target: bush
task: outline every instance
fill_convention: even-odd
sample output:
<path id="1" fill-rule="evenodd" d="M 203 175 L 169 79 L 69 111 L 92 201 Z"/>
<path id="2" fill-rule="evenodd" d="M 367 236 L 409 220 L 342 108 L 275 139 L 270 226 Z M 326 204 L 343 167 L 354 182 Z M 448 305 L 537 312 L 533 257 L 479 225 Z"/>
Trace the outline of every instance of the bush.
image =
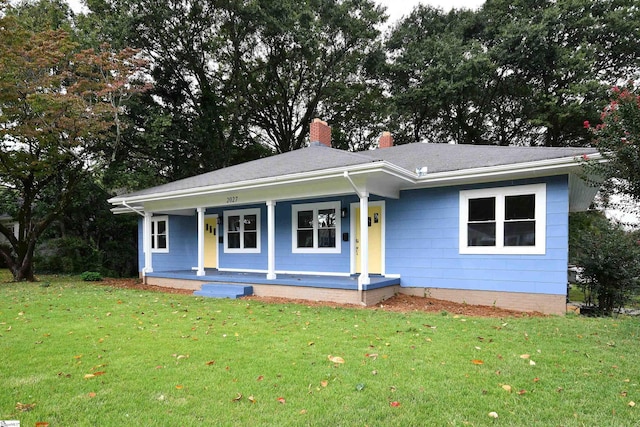
<path id="1" fill-rule="evenodd" d="M 88 270 L 98 270 L 100 266 L 100 254 L 88 243 L 77 237 L 67 237 L 63 238 L 55 238 L 47 240 L 37 246 L 36 252 L 34 257 L 36 270 L 39 273 L 52 273 L 75 274 Z"/>
<path id="2" fill-rule="evenodd" d="M 102 281 L 102 277 L 101 273 L 92 271 L 86 271 L 81 274 L 81 279 L 84 281 Z"/>
<path id="3" fill-rule="evenodd" d="M 624 306 L 640 289 L 640 243 L 637 233 L 624 230 L 621 226 L 614 224 L 603 218 L 598 218 L 593 220 L 589 227 L 579 232 L 575 242 L 575 263 L 583 268 L 582 276 L 586 279 L 580 285 L 584 292 L 589 292 L 597 301 L 599 310 L 602 314 L 611 315 L 616 308 Z"/>

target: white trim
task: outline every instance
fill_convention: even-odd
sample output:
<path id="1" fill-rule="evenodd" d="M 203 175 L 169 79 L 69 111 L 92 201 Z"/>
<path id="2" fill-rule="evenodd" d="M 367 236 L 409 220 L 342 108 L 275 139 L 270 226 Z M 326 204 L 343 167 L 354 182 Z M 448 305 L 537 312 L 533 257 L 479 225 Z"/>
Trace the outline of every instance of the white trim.
<path id="1" fill-rule="evenodd" d="M 462 190 L 459 194 L 459 254 L 546 254 L 546 183 L 538 184 L 468 190 Z M 535 246 L 504 246 L 504 202 L 506 196 L 535 194 Z M 496 233 L 496 246 L 468 246 L 468 200 L 473 199 L 494 197 L 496 201 L 495 211 Z"/>
<path id="2" fill-rule="evenodd" d="M 258 208 L 253 208 L 251 209 L 229 210 L 223 212 L 224 224 L 224 253 L 261 253 L 261 210 Z M 256 248 L 244 248 L 244 223 L 243 218 L 250 215 L 256 215 Z M 240 216 L 241 220 L 240 224 L 241 230 L 239 231 L 240 235 L 240 248 L 229 248 L 228 245 L 228 227 L 228 216 Z"/>
<path id="3" fill-rule="evenodd" d="M 153 253 L 169 253 L 169 218 L 166 214 L 161 216 L 152 216 L 150 220 L 150 225 L 152 230 L 155 230 L 155 232 L 152 231 L 150 235 L 151 251 Z M 165 231 L 164 235 L 166 236 L 166 248 L 158 248 L 158 223 L 165 221 Z"/>
<path id="4" fill-rule="evenodd" d="M 291 228 L 292 232 L 291 243 L 292 253 L 335 254 L 341 253 L 341 205 L 339 201 L 333 201 L 329 202 L 310 203 L 300 204 L 292 204 Z M 334 209 L 335 213 L 335 247 L 318 247 L 318 234 L 319 230 L 318 221 L 318 211 L 325 209 Z M 301 211 L 313 211 L 313 247 L 298 247 L 297 234 L 298 230 L 297 215 Z"/>

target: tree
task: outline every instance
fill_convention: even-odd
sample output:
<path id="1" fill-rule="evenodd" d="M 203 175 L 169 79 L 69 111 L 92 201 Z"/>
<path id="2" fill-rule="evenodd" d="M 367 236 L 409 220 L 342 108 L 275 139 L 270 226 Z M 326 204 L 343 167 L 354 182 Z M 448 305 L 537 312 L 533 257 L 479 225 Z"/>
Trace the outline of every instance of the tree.
<path id="1" fill-rule="evenodd" d="M 5 0 L 0 3 L 0 120 L 0 210 L 12 216 L 19 224 L 17 237 L 6 227 L 0 224 L 0 231 L 9 241 L 10 247 L 0 248 L 0 254 L 12 272 L 15 280 L 34 280 L 33 254 L 37 241 L 71 202 L 78 184 L 87 178 L 87 171 L 97 164 L 97 154 L 101 142 L 108 138 L 122 106 L 109 102 L 123 90 L 144 90 L 131 79 L 139 67 L 134 51 L 115 53 L 110 52 L 76 51 L 76 46 L 64 30 L 32 31 L 20 25 Z"/>
<path id="2" fill-rule="evenodd" d="M 606 89 L 622 78 L 627 79 L 630 72 L 636 72 L 640 63 L 640 11 L 633 0 L 604 0 L 595 2 L 588 0 L 488 0 L 479 11 L 454 11 L 445 13 L 438 9 L 421 6 L 394 28 L 387 44 L 391 59 L 388 79 L 401 133 L 408 142 L 428 139 L 432 141 L 481 144 L 549 146 L 586 145 L 589 141 L 589 134 L 582 126 L 582 121 L 598 119 L 598 107 L 606 97 Z"/>
<path id="3" fill-rule="evenodd" d="M 609 315 L 629 301 L 630 297 L 638 293 L 640 287 L 640 242 L 638 233 L 625 230 L 619 225 L 610 222 L 602 215 L 592 216 L 587 219 L 582 218 L 583 227 L 575 233 L 571 260 L 584 269 L 581 274 L 585 280 L 580 286 L 598 301 L 598 308 L 601 313 Z"/>
<path id="4" fill-rule="evenodd" d="M 611 90 L 612 100 L 603 110 L 601 114 L 601 122 L 594 126 L 588 121 L 583 122 L 584 127 L 592 132 L 594 144 L 606 161 L 589 164 L 594 172 L 606 178 L 610 179 L 612 190 L 626 194 L 632 197 L 636 202 L 640 202 L 640 96 L 631 81 L 627 87 L 620 88 L 616 86 Z"/>

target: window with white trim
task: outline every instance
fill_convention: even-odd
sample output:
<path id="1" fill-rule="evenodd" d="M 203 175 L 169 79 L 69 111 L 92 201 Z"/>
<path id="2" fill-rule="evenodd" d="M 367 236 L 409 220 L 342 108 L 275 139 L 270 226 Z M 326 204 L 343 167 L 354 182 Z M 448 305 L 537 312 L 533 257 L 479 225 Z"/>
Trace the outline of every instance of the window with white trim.
<path id="1" fill-rule="evenodd" d="M 546 184 L 534 184 L 530 185 L 460 191 L 460 253 L 465 254 L 544 254 L 546 243 L 545 231 L 546 227 Z"/>
<path id="2" fill-rule="evenodd" d="M 341 253 L 341 248 L 339 236 L 341 228 L 340 202 L 323 202 L 325 203 L 301 204 L 292 206 L 292 251 L 295 253 Z"/>
<path id="3" fill-rule="evenodd" d="M 152 252 L 165 253 L 169 253 L 169 225 L 168 216 L 160 216 L 156 217 L 151 217 L 151 248 Z"/>
<path id="4" fill-rule="evenodd" d="M 228 211 L 224 212 L 225 233 L 224 244 L 224 249 L 226 253 L 260 253 L 260 209 L 251 209 Z"/>

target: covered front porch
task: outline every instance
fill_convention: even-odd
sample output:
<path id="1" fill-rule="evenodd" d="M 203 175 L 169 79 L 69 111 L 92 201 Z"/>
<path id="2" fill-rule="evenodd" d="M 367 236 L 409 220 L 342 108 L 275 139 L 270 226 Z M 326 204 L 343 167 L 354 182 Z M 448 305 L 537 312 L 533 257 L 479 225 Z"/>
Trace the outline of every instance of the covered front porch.
<path id="1" fill-rule="evenodd" d="M 276 279 L 269 279 L 264 273 L 250 272 L 221 271 L 214 269 L 205 269 L 204 275 L 198 275 L 197 270 L 187 270 L 156 272 L 145 273 L 144 280 L 146 284 L 185 289 L 200 290 L 203 284 L 212 285 L 218 284 L 222 286 L 228 284 L 249 285 L 253 287 L 253 294 L 257 296 L 272 297 L 318 301 L 329 301 L 349 304 L 368 305 L 374 305 L 398 293 L 400 286 L 400 278 L 375 275 L 369 275 L 369 284 L 358 286 L 359 279 L 358 275 L 317 275 L 295 274 L 278 274 Z"/>

